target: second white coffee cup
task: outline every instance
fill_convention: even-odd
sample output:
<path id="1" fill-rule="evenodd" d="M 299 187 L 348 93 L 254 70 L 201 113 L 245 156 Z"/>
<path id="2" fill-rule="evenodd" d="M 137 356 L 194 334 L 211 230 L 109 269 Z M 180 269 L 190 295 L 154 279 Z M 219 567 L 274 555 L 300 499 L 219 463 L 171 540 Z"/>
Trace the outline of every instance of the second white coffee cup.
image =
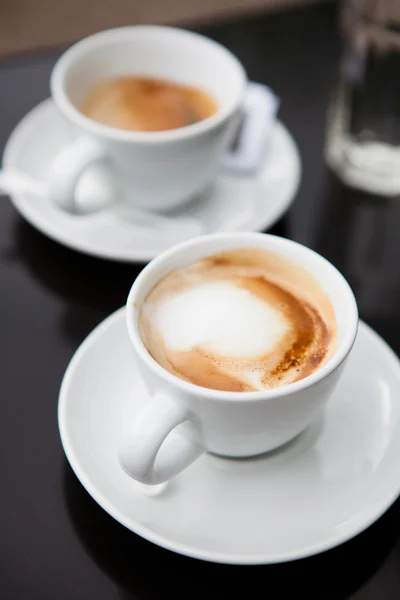
<path id="1" fill-rule="evenodd" d="M 303 431 L 317 416 L 328 400 L 338 381 L 355 340 L 358 322 L 358 314 L 355 298 L 346 280 L 327 260 L 308 248 L 289 240 L 270 235 L 251 233 L 227 233 L 200 237 L 179 245 L 157 257 L 139 274 L 128 295 L 126 315 L 128 332 L 134 349 L 137 372 L 143 379 L 153 398 L 127 427 L 120 449 L 120 461 L 125 471 L 135 479 L 147 484 L 156 484 L 166 481 L 184 469 L 203 452 L 207 451 L 230 457 L 244 457 L 259 454 L 276 448 L 287 442 Z M 238 248 L 259 248 L 276 254 L 296 265 L 306 269 L 317 281 L 327 295 L 335 315 L 337 327 L 337 343 L 332 357 L 321 367 L 305 378 L 285 386 L 258 392 L 230 392 L 204 388 L 182 380 L 164 369 L 150 355 L 141 338 L 139 327 L 139 317 L 142 304 L 154 285 L 171 270 L 187 266 L 205 257 Z M 174 431 L 178 425 L 181 431 Z"/>
<path id="2" fill-rule="evenodd" d="M 55 159 L 50 178 L 50 197 L 61 207 L 70 212 L 77 212 L 75 202 L 75 189 L 85 169 L 95 166 L 107 172 L 111 196 L 141 209 L 152 210 L 165 210 L 178 206 L 202 191 L 216 176 L 221 157 L 235 128 L 235 118 L 243 102 L 246 86 L 246 75 L 242 66 L 232 53 L 219 44 L 203 36 L 176 28 L 152 26 L 134 26 L 104 31 L 82 40 L 65 52 L 55 65 L 51 78 L 51 91 L 54 102 L 72 127 L 75 138 Z M 80 109 L 85 98 L 95 84 L 108 78 L 125 74 L 156 77 L 202 88 L 214 97 L 219 107 L 216 114 L 192 125 L 167 131 L 141 132 L 122 130 L 106 126 L 85 116 Z"/>

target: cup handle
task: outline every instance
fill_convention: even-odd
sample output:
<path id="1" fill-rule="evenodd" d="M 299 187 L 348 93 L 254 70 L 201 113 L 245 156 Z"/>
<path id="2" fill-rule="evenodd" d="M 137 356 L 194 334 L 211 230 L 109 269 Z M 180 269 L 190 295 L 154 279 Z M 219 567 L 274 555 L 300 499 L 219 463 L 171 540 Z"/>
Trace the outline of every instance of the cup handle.
<path id="1" fill-rule="evenodd" d="M 188 431 L 173 432 L 178 425 L 187 422 L 193 422 L 193 418 L 185 407 L 179 404 L 165 393 L 159 393 L 140 411 L 130 429 L 125 435 L 119 450 L 119 461 L 126 473 L 139 482 L 149 485 L 156 485 L 166 482 L 185 469 L 203 453 L 204 449 L 195 437 Z"/>
<path id="2" fill-rule="evenodd" d="M 61 150 L 54 160 L 48 183 L 49 183 L 48 193 L 51 200 L 55 202 L 57 206 L 70 213 L 75 214 L 80 213 L 79 208 L 76 202 L 76 187 L 81 176 L 86 169 L 91 166 L 107 163 L 107 155 L 104 149 L 92 139 L 83 136 L 76 139 Z M 91 211 L 104 207 L 104 202 L 97 207 L 91 207 Z"/>

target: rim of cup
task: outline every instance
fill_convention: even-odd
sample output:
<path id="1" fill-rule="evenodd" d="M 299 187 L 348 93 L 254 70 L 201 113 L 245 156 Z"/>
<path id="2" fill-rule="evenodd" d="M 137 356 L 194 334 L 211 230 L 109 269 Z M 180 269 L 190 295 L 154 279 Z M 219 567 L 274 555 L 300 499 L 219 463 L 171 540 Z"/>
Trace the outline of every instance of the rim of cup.
<path id="1" fill-rule="evenodd" d="M 247 81 L 247 75 L 241 63 L 232 52 L 219 43 L 203 35 L 176 27 L 145 25 L 118 27 L 99 32 L 80 40 L 65 51 L 55 64 L 50 79 L 50 87 L 52 96 L 59 109 L 75 123 L 90 133 L 116 141 L 127 142 L 142 142 L 150 144 L 174 141 L 192 137 L 215 128 L 231 116 L 240 106 L 244 97 Z M 223 55 L 235 68 L 241 81 L 236 99 L 228 105 L 218 109 L 215 114 L 196 123 L 175 129 L 164 131 L 149 131 L 143 132 L 131 131 L 115 128 L 99 123 L 83 114 L 71 101 L 65 86 L 65 78 L 69 69 L 73 68 L 74 63 L 88 52 L 101 47 L 105 44 L 111 44 L 121 40 L 128 40 L 137 34 L 143 35 L 149 32 L 179 36 L 183 39 L 192 39 L 215 49 L 215 51 Z"/>
<path id="2" fill-rule="evenodd" d="M 148 264 L 141 272 L 133 284 L 128 295 L 126 306 L 126 321 L 130 340 L 141 359 L 169 385 L 173 385 L 184 392 L 200 395 L 214 400 L 229 401 L 258 401 L 286 396 L 299 392 L 308 388 L 328 377 L 336 370 L 345 359 L 351 350 L 356 338 L 358 325 L 358 308 L 352 289 L 342 274 L 329 261 L 313 250 L 294 241 L 269 234 L 259 233 L 237 232 L 239 233 L 221 233 L 204 235 L 179 244 L 161 254 Z M 135 305 L 136 300 L 142 286 L 151 273 L 158 269 L 174 255 L 179 254 L 190 248 L 204 244 L 219 240 L 243 240 L 243 247 L 246 247 L 246 241 L 267 238 L 274 244 L 292 247 L 294 256 L 296 252 L 305 253 L 315 261 L 318 261 L 336 277 L 342 287 L 346 298 L 349 326 L 343 333 L 343 338 L 330 359 L 318 369 L 309 375 L 298 381 L 275 388 L 258 391 L 242 392 L 222 391 L 204 387 L 188 382 L 171 373 L 162 367 L 149 353 L 142 340 L 138 325 L 139 313 Z M 267 248 L 260 243 L 258 247 L 279 254 L 279 248 Z M 212 250 L 208 254 L 205 247 L 203 256 L 214 254 Z M 169 272 L 167 268 L 160 278 Z"/>

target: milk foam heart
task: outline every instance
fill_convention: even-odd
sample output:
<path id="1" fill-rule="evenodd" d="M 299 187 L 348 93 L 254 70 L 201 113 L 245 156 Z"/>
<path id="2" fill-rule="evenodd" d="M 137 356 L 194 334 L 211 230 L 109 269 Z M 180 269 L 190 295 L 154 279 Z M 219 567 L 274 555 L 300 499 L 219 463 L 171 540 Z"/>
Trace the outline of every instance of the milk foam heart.
<path id="1" fill-rule="evenodd" d="M 227 391 L 256 391 L 289 384 L 305 377 L 320 367 L 331 355 L 335 348 L 336 323 L 332 306 L 316 280 L 303 269 L 277 256 L 258 249 L 238 249 L 200 260 L 186 267 L 170 272 L 156 284 L 147 296 L 141 308 L 139 322 L 142 339 L 148 351 L 160 365 L 178 377 L 200 386 Z"/>
<path id="2" fill-rule="evenodd" d="M 148 304 L 144 313 L 153 323 L 164 339 L 166 346 L 173 351 L 187 351 L 197 346 L 214 353 L 229 357 L 256 357 L 272 351 L 277 342 L 290 326 L 278 311 L 253 295 L 248 290 L 238 288 L 234 283 L 227 281 L 205 282 L 172 297 L 162 299 L 154 304 Z"/>

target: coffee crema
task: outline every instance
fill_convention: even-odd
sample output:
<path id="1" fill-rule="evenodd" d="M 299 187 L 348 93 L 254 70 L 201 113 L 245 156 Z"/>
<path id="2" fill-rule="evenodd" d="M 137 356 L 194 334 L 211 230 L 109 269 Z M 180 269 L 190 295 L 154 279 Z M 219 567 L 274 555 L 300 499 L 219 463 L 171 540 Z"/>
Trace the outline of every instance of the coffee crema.
<path id="1" fill-rule="evenodd" d="M 242 392 L 266 390 L 298 381 L 320 368 L 334 352 L 336 339 L 336 323 L 333 309 L 326 294 L 313 276 L 304 269 L 272 253 L 260 249 L 242 248 L 205 258 L 187 267 L 170 272 L 155 285 L 146 298 L 140 312 L 139 323 L 142 340 L 150 355 L 165 369 L 184 380 L 203 387 L 219 390 Z"/>
<path id="2" fill-rule="evenodd" d="M 149 77 L 136 77 L 127 75 L 104 80 L 94 86 L 85 99 L 81 108 L 82 112 L 88 117 L 110 127 L 126 130 L 137 131 L 164 131 L 184 127 L 205 119 L 216 113 L 218 109 L 216 101 L 206 92 L 200 88 L 183 85 L 170 81 Z"/>

